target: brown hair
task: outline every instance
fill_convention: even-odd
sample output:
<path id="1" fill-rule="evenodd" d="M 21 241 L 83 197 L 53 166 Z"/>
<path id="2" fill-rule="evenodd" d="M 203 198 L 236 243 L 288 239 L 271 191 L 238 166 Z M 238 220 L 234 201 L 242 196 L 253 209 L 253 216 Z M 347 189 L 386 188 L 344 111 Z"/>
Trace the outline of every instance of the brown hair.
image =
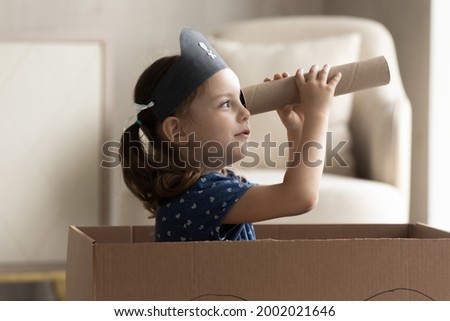
<path id="1" fill-rule="evenodd" d="M 185 191 L 201 177 L 201 170 L 188 167 L 180 158 L 179 151 L 176 146 L 167 141 L 161 131 L 161 124 L 150 108 L 139 112 L 137 117 L 138 121 L 126 129 L 123 134 L 121 140 L 120 152 L 122 160 L 122 170 L 125 183 L 134 195 L 143 202 L 145 208 L 151 212 L 153 216 L 157 208 L 166 200 L 176 197 Z M 158 59 L 144 71 L 136 83 L 134 94 L 134 102 L 145 105 L 150 102 L 150 95 L 157 84 L 170 67 L 178 60 L 181 56 L 171 56 Z M 177 107 L 174 115 L 182 115 L 195 97 L 198 90 L 196 90 Z"/>

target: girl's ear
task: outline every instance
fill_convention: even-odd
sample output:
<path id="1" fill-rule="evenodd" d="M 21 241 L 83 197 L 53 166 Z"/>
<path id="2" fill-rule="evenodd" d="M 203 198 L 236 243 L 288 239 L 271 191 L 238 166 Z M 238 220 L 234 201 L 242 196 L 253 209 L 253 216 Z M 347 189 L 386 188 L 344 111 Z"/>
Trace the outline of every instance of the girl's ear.
<path id="1" fill-rule="evenodd" d="M 185 135 L 182 129 L 181 122 L 180 118 L 179 118 L 175 116 L 170 116 L 166 118 L 165 118 L 162 123 L 162 128 L 161 128 L 164 135 L 170 142 L 174 142 L 179 144 L 183 142 L 186 138 L 184 137 Z"/>

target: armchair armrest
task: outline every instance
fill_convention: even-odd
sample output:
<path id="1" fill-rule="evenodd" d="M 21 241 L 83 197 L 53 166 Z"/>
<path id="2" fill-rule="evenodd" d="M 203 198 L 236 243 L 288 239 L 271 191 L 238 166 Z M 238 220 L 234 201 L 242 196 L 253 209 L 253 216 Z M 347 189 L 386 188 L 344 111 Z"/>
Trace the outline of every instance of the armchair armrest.
<path id="1" fill-rule="evenodd" d="M 391 88 L 374 89 L 356 94 L 349 126 L 354 140 L 353 150 L 356 161 L 356 171 L 358 177 L 375 180 L 393 185 L 401 191 L 407 204 L 409 203 L 411 148 L 411 105 L 402 87 Z"/>

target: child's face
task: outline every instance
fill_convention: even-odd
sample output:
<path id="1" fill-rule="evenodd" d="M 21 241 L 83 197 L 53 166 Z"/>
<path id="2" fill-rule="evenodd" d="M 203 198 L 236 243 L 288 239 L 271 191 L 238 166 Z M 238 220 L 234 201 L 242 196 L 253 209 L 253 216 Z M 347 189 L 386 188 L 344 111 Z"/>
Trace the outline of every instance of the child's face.
<path id="1" fill-rule="evenodd" d="M 245 156 L 243 152 L 243 145 L 248 141 L 250 132 L 249 127 L 249 119 L 250 113 L 242 104 L 240 100 L 240 84 L 237 76 L 231 69 L 225 69 L 218 72 L 205 82 L 202 89 L 188 108 L 188 118 L 182 125 L 185 133 L 189 133 L 194 137 L 198 148 L 194 154 L 197 161 L 201 159 L 203 164 L 207 167 L 212 168 L 219 169 L 231 164 L 241 159 Z"/>

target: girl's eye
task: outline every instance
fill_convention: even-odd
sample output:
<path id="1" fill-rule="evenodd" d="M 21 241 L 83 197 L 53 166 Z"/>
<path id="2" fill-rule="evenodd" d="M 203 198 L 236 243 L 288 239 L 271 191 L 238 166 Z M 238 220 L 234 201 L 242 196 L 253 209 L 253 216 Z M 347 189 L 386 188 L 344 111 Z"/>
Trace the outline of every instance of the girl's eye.
<path id="1" fill-rule="evenodd" d="M 232 101 L 228 100 L 226 101 L 222 103 L 221 103 L 219 107 L 224 107 L 228 108 L 231 107 L 231 102 Z"/>

